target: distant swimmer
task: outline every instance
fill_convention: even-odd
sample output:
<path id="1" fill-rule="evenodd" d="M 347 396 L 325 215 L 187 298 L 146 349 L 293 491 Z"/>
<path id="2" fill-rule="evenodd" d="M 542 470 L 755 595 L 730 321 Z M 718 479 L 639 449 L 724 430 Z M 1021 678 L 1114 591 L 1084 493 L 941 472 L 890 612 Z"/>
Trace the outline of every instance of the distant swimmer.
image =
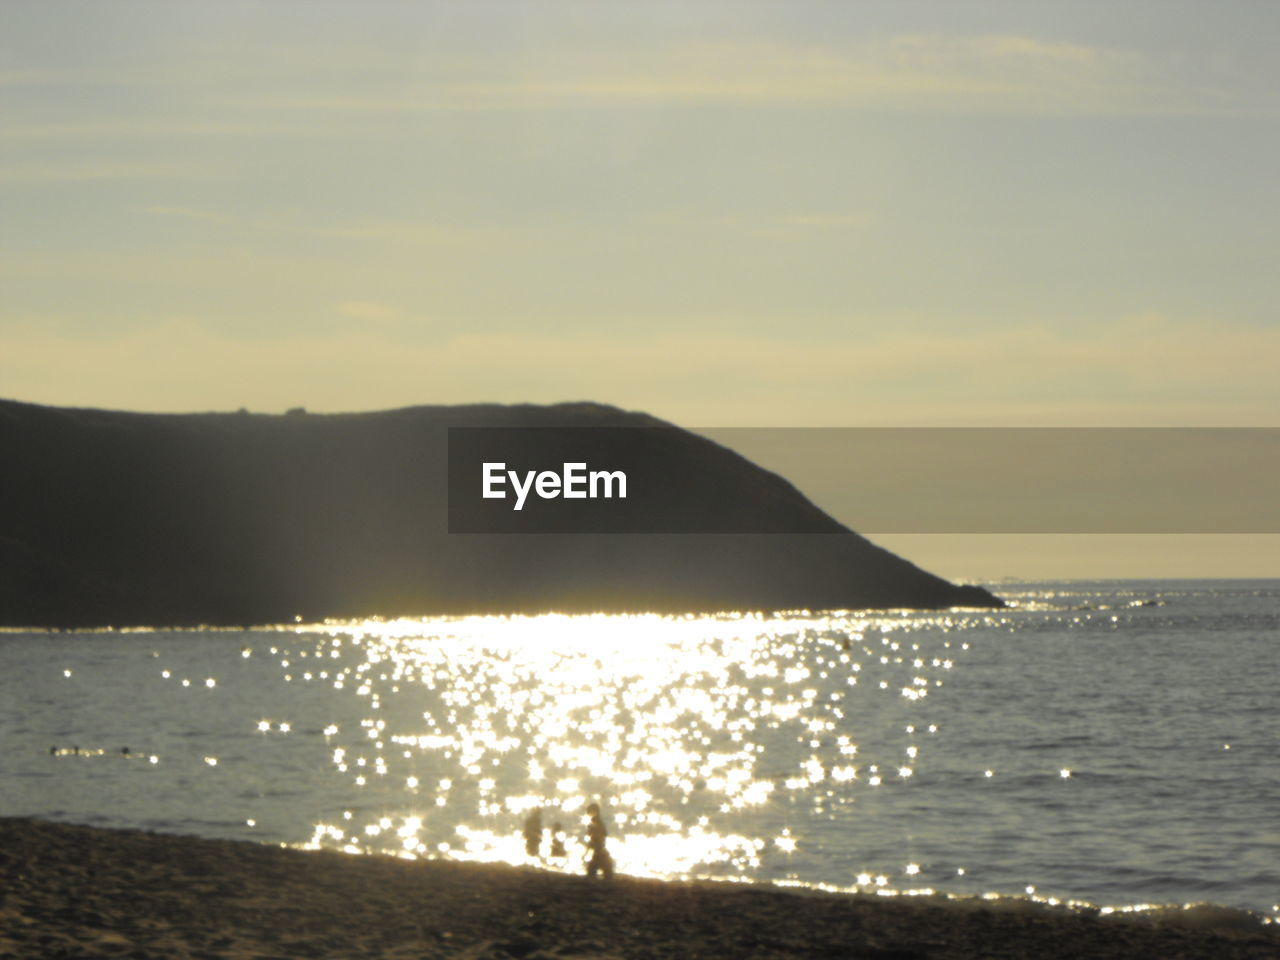
<path id="1" fill-rule="evenodd" d="M 102 756 L 107 752 L 102 748 L 80 748 L 77 744 L 70 747 L 59 747 L 55 745 L 49 748 L 49 755 L 61 757 L 72 756 L 84 757 L 88 758 Z"/>
<path id="2" fill-rule="evenodd" d="M 587 864 L 587 873 L 589 877 L 594 877 L 601 872 L 605 879 L 611 879 L 613 875 L 613 861 L 606 848 L 607 831 L 601 818 L 599 804 L 593 803 L 587 807 L 587 812 L 590 816 L 587 833 L 587 842 L 589 857 Z"/>
<path id="3" fill-rule="evenodd" d="M 530 856 L 539 856 L 543 831 L 541 809 L 534 809 L 524 821 L 523 831 L 526 853 Z"/>

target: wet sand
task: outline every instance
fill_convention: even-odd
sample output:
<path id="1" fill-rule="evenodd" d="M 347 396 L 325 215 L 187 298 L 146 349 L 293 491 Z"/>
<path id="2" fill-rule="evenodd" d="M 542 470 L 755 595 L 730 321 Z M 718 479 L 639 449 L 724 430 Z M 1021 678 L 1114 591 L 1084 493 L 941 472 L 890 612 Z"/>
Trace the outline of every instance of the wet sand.
<path id="1" fill-rule="evenodd" d="M 223 958 L 230 959 L 473 957 L 477 960 L 647 958 L 864 958 L 872 960 L 944 960 L 948 958 L 1280 958 L 1280 929 L 1221 918 L 1181 916 L 1168 920 L 1069 913 L 1015 901 L 942 902 L 936 899 L 812 894 L 727 884 L 662 882 L 619 877 L 609 882 L 528 869 L 298 851 L 265 845 L 56 824 L 28 819 L 0 819 L 0 956 L 26 958 Z"/>

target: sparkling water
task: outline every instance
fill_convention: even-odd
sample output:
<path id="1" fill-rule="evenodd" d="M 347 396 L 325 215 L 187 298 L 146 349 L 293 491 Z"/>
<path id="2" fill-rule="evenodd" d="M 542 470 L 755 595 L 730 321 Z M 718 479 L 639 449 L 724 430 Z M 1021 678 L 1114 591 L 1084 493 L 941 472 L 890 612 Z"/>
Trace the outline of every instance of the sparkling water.
<path id="1" fill-rule="evenodd" d="M 618 872 L 647 877 L 707 877 L 845 889 L 1022 895 L 1116 906 L 1207 901 L 1277 915 L 1280 886 L 1280 713 L 1277 702 L 1280 581 L 1113 581 L 990 584 L 1014 606 L 1006 611 L 796 612 L 778 615 L 489 617 L 288 625 L 259 629 L 1 634 L 6 814 L 333 849 L 584 869 L 586 806 L 600 803 Z M 534 855 L 527 853 L 522 826 L 535 809 L 545 830 Z M 550 855 L 556 826 L 566 850 Z"/>

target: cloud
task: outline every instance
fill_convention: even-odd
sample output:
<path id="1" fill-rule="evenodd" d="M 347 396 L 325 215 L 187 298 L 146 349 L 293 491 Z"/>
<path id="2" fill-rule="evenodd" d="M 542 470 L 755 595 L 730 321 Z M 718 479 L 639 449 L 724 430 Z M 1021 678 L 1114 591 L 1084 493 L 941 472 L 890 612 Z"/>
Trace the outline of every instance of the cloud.
<path id="1" fill-rule="evenodd" d="M 113 110 L 82 114 L 71 99 L 51 115 L 38 100 L 0 129 L 0 139 L 26 143 L 153 139 L 227 140 L 286 137 L 309 140 L 405 134 L 405 116 L 457 113 L 526 113 L 583 108 L 799 106 L 912 113 L 1114 115 L 1275 112 L 1274 92 L 1249 72 L 1220 69 L 1205 58 L 1191 62 L 1120 46 L 1085 45 L 1042 36 L 998 33 L 966 36 L 915 34 L 805 42 L 770 37 L 712 41 L 635 39 L 628 42 L 568 46 L 555 36 L 517 57 L 501 57 L 484 48 L 390 59 L 382 52 L 356 50 L 331 58 L 300 48 L 273 48 L 257 57 L 215 57 L 207 52 L 183 63 L 127 68 L 121 64 L 11 75 L 11 88 L 21 93 L 38 79 L 116 91 Z M 135 87 L 156 90 L 157 98 L 130 93 Z M 7 175 L 35 178 L 33 168 Z M 60 179 L 86 179 L 67 170 Z M 151 104 L 141 115 L 136 105 Z"/>
<path id="2" fill-rule="evenodd" d="M 47 68 L 0 68 L 0 89 L 22 89 L 66 85 L 77 81 L 69 79 L 66 72 Z"/>
<path id="3" fill-rule="evenodd" d="M 160 216 L 194 220 L 221 224 L 235 222 L 235 218 L 209 211 L 177 206 L 150 206 L 145 208 L 143 212 Z"/>
<path id="4" fill-rule="evenodd" d="M 356 322 L 328 335 L 238 339 L 210 332 L 194 321 L 177 321 L 112 337 L 77 338 L 31 322 L 0 331 L 0 395 L 34 402 L 156 410 L 237 409 L 281 410 L 299 403 L 316 410 L 358 410 L 431 403 L 594 400 L 640 409 L 693 426 L 915 425 L 1277 425 L 1280 396 L 1280 330 L 1239 325 L 1179 324 L 1154 316 L 1114 323 L 1077 337 L 1031 328 L 986 331 L 967 336 L 886 338 L 875 342 L 827 342 L 710 335 L 646 338 L 473 334 L 427 343 L 401 341 L 395 337 L 395 307 L 351 301 L 338 310 Z"/>
<path id="5" fill-rule="evenodd" d="M 176 205 L 153 205 L 141 208 L 141 212 L 149 215 L 228 227 L 247 232 L 290 235 L 314 238 L 383 241 L 457 246 L 502 236 L 528 238 L 534 228 L 504 224 L 479 225 L 448 222 L 380 221 L 374 220 L 324 223 L 245 216 L 217 211 Z"/>
<path id="6" fill-rule="evenodd" d="M 206 177 L 211 174 L 207 169 L 181 164 L 123 161 L 119 162 L 86 160 L 22 165 L 0 166 L 0 183 L 28 184 L 114 180 L 130 180 L 181 179 Z"/>
<path id="7" fill-rule="evenodd" d="M 774 101 L 828 101 L 849 102 L 970 100 L 974 97 L 1020 99 L 1077 91 L 1083 85 L 1113 85 L 1120 77 L 1119 64 L 1134 57 L 1077 46 L 1009 36 L 961 38 L 922 35 L 895 37 L 841 47 L 784 45 L 762 42 L 689 46 L 668 51 L 645 73 L 585 76 L 575 85 L 562 85 L 560 91 L 619 98 Z"/>
<path id="8" fill-rule="evenodd" d="M 476 110 L 545 109 L 586 105 L 813 104 L 951 112 L 1034 112 L 1115 114 L 1196 110 L 1209 102 L 1194 92 L 1195 78 L 1179 77 L 1137 50 L 1086 45 L 1014 34 L 963 36 L 917 34 L 829 44 L 750 40 L 546 49 L 515 64 L 482 59 L 455 61 L 416 78 L 397 77 L 395 85 L 303 91 L 280 88 L 234 99 L 239 106 L 259 109 L 378 115 Z"/>
<path id="9" fill-rule="evenodd" d="M 173 113 L 158 111 L 142 118 L 116 116 L 106 119 L 86 119 L 57 121 L 35 120 L 24 123 L 13 122 L 0 127 L 0 141 L 35 143 L 86 140 L 136 141 L 140 140 L 181 139 L 229 140 L 269 137 L 289 137 L 301 139 L 326 140 L 346 138 L 352 135 L 350 127 L 335 127 L 319 118 L 312 118 L 306 123 L 287 123 L 278 118 L 243 112 L 224 119 L 191 119 L 180 105 Z"/>
<path id="10" fill-rule="evenodd" d="M 368 327 L 394 327 L 402 324 L 410 317 L 404 310 L 388 304 L 365 301 L 347 301 L 335 305 L 334 310 L 338 315 Z"/>
<path id="11" fill-rule="evenodd" d="M 729 228 L 736 231 L 775 236 L 793 232 L 858 230 L 870 226 L 874 218 L 868 213 L 797 212 L 771 215 L 767 214 L 741 215 L 705 215 L 683 212 L 672 212 L 644 215 L 640 219 L 645 225 L 691 227 Z"/>

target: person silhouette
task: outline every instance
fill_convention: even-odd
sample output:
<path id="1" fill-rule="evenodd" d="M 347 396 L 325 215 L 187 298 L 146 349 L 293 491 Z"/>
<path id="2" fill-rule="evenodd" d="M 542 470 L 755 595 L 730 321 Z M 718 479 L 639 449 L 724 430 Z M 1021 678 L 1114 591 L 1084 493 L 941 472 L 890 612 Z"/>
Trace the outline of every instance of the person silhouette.
<path id="1" fill-rule="evenodd" d="M 542 818 L 540 809 L 534 809 L 524 821 L 523 831 L 526 853 L 530 856 L 539 856 L 543 830 Z"/>
<path id="2" fill-rule="evenodd" d="M 564 858 L 567 854 L 564 841 L 563 825 L 558 821 L 553 823 L 551 833 L 551 842 L 549 854 L 552 858 Z"/>
<path id="3" fill-rule="evenodd" d="M 601 872 L 606 880 L 613 877 L 613 861 L 606 848 L 607 831 L 601 818 L 599 804 L 593 803 L 587 807 L 587 812 L 590 816 L 587 832 L 587 847 L 590 855 L 587 864 L 587 873 L 589 877 L 594 877 Z"/>

